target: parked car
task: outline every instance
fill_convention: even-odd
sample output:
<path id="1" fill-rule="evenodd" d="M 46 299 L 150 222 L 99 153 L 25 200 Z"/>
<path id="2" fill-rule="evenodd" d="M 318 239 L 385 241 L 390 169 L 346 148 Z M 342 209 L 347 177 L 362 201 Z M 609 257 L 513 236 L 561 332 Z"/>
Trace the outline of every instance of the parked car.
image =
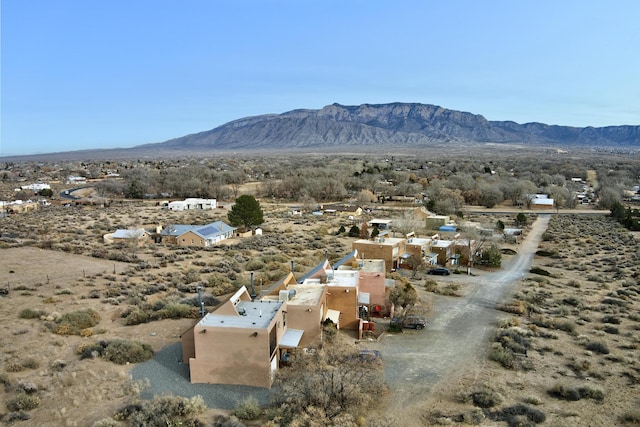
<path id="1" fill-rule="evenodd" d="M 415 315 L 409 315 L 401 319 L 397 318 L 393 318 L 392 321 L 394 323 L 400 325 L 405 328 L 410 328 L 419 330 L 423 329 L 426 325 L 426 321 L 423 317 Z"/>
<path id="2" fill-rule="evenodd" d="M 438 267 L 428 271 L 427 273 L 433 275 L 450 275 L 450 270 L 446 268 L 442 267 Z"/>

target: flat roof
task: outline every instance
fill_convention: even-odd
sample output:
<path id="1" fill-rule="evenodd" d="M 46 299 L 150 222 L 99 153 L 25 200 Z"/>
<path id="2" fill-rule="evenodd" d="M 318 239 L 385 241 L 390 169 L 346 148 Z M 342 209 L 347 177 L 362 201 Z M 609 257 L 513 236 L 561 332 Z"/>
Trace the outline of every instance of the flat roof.
<path id="1" fill-rule="evenodd" d="M 265 300 L 257 300 L 255 301 L 239 301 L 236 306 L 237 312 L 245 314 L 231 315 L 221 315 L 213 313 L 209 313 L 198 322 L 197 326 L 235 327 L 240 328 L 255 328 L 266 329 L 269 325 L 282 305 L 283 301 Z"/>
<path id="2" fill-rule="evenodd" d="M 384 241 L 380 242 L 379 241 L 364 239 L 360 239 L 353 242 L 355 243 L 361 244 L 382 245 L 390 245 L 401 242 L 406 240 L 407 239 L 403 238 L 384 237 Z"/>
<path id="3" fill-rule="evenodd" d="M 364 272 L 385 272 L 385 261 L 381 259 L 372 259 L 368 260 L 366 259 L 358 261 L 359 262 L 364 261 L 360 270 Z"/>
<path id="4" fill-rule="evenodd" d="M 318 305 L 324 292 L 324 286 L 318 286 L 318 284 L 304 284 L 300 285 L 291 285 L 287 288 L 290 290 L 292 289 L 296 291 L 295 296 L 288 301 L 288 305 Z"/>

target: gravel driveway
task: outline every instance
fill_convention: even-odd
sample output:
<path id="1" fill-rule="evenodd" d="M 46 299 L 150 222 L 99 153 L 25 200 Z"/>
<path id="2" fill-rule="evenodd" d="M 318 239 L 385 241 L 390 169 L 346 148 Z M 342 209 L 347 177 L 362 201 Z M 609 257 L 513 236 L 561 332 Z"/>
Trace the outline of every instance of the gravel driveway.
<path id="1" fill-rule="evenodd" d="M 488 341 L 495 330 L 496 320 L 500 315 L 495 308 L 496 303 L 504 299 L 515 285 L 528 271 L 542 235 L 547 227 L 551 215 L 539 215 L 527 237 L 520 247 L 519 253 L 498 272 L 465 278 L 465 282 L 473 287 L 463 298 L 455 297 L 435 296 L 433 302 L 433 313 L 425 329 L 420 331 L 407 330 L 402 334 L 385 334 L 376 342 L 367 343 L 367 347 L 379 350 L 383 357 L 386 379 L 391 390 L 389 405 L 395 413 L 411 413 L 410 408 L 424 402 L 426 394 L 440 381 L 446 378 L 448 374 L 466 369 L 486 350 Z M 449 276 L 446 280 L 456 280 L 453 276 Z"/>

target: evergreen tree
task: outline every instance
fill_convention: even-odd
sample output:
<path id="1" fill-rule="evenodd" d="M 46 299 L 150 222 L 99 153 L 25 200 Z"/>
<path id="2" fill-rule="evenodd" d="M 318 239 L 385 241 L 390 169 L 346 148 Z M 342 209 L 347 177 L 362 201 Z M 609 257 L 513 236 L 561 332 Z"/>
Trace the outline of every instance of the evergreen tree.
<path id="1" fill-rule="evenodd" d="M 235 203 L 228 214 L 228 219 L 233 226 L 242 227 L 245 229 L 249 229 L 253 227 L 261 224 L 264 222 L 263 211 L 258 201 L 252 195 L 242 195 L 237 198 Z"/>

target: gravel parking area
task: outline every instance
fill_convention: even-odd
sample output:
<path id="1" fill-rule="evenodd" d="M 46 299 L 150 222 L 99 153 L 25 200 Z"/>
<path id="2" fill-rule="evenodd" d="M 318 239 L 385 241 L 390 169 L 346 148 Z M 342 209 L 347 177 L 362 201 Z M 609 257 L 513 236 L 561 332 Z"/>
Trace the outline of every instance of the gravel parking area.
<path id="1" fill-rule="evenodd" d="M 187 365 L 181 363 L 182 357 L 181 343 L 177 343 L 168 346 L 157 352 L 152 359 L 136 366 L 130 371 L 134 380 L 149 379 L 150 387 L 142 393 L 141 397 L 146 399 L 162 395 L 172 395 L 190 398 L 198 395 L 202 396 L 208 407 L 226 410 L 231 410 L 247 397 L 252 396 L 262 405 L 269 403 L 272 390 L 263 388 L 234 385 L 191 384 L 189 380 L 189 370 Z"/>

